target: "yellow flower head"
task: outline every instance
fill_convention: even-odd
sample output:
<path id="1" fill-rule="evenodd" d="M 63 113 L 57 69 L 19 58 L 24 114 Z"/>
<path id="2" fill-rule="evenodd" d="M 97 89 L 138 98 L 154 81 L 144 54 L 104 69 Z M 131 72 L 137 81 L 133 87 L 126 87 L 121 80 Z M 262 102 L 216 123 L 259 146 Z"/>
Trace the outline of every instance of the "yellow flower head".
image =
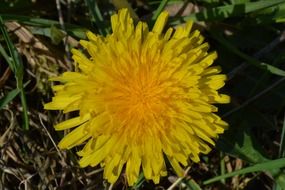
<path id="1" fill-rule="evenodd" d="M 136 182 L 141 168 L 146 179 L 159 183 L 160 177 L 167 174 L 166 164 L 164 158 L 167 158 L 172 167 L 179 176 L 183 175 L 183 166 L 187 166 L 190 159 L 195 162 L 199 162 L 199 153 L 208 153 L 211 149 L 209 145 L 214 145 L 214 140 L 227 128 L 227 123 L 214 113 L 219 109 L 211 104 L 220 103 L 228 103 L 231 99 L 226 95 L 220 94 L 216 91 L 223 86 L 227 76 L 220 74 L 221 68 L 211 66 L 217 56 L 216 52 L 207 53 L 209 46 L 197 30 L 191 33 L 192 21 L 174 31 L 171 27 L 163 34 L 163 30 L 168 18 L 168 12 L 162 12 L 158 18 L 151 32 L 145 22 L 139 22 L 135 27 L 127 9 L 123 9 L 111 17 L 111 21 L 113 33 L 105 37 L 87 32 L 88 41 L 83 40 L 79 43 L 87 50 L 90 56 L 86 56 L 78 50 L 72 50 L 73 58 L 78 65 L 77 72 L 66 72 L 52 80 L 61 82 L 62 85 L 52 86 L 55 94 L 50 103 L 45 104 L 45 109 L 54 110 L 61 110 L 65 113 L 73 111 L 79 111 L 79 116 L 55 125 L 56 130 L 74 129 L 62 139 L 58 146 L 62 149 L 69 149 L 85 143 L 84 147 L 78 154 L 81 158 L 79 162 L 81 167 L 101 165 L 104 169 L 104 178 L 111 183 L 116 182 L 124 166 L 128 184 L 132 185 Z"/>

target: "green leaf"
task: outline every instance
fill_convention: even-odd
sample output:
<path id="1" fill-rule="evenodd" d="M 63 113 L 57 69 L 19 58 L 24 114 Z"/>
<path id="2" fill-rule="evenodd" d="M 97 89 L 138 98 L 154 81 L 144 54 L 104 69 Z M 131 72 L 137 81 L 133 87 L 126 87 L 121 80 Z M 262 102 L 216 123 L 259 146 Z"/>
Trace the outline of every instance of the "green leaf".
<path id="1" fill-rule="evenodd" d="M 255 19 L 257 22 L 258 23 L 269 23 L 273 21 L 273 22 L 277 22 L 277 23 L 285 21 L 285 3 L 282 3 L 277 6 L 271 7 L 257 12 L 253 15 L 251 15 L 251 18 Z"/>
<path id="2" fill-rule="evenodd" d="M 280 174 L 274 177 L 274 178 L 276 182 L 276 187 L 282 190 L 284 190 L 285 188 L 285 176 L 284 172 L 281 172 Z"/>
<path id="3" fill-rule="evenodd" d="M 231 155 L 242 159 L 248 162 L 253 163 L 259 163 L 257 162 L 268 160 L 267 158 L 262 155 L 259 151 L 254 148 L 254 143 L 251 136 L 249 134 L 245 133 L 243 133 L 242 136 L 237 137 L 243 140 L 241 141 L 243 142 L 235 142 L 235 140 L 232 140 L 231 142 L 230 138 L 221 137 L 217 145 L 218 149 L 219 149 Z M 236 134 L 239 135 L 241 134 Z"/>
<path id="4" fill-rule="evenodd" d="M 44 27 L 30 27 L 29 29 L 33 34 L 45 36 L 52 39 L 52 36 L 51 27 L 48 28 Z M 72 36 L 74 36 L 80 39 L 86 39 L 86 31 L 88 30 L 80 29 L 73 29 L 72 32 Z"/>
<path id="5" fill-rule="evenodd" d="M 285 76 L 285 71 L 278 68 L 269 64 L 263 63 L 264 62 L 260 63 L 260 67 L 263 68 L 273 74 L 281 76 Z"/>
<path id="6" fill-rule="evenodd" d="M 266 163 L 272 161 L 264 156 L 262 148 L 254 136 L 250 131 L 250 125 L 253 120 L 247 119 L 245 115 L 250 115 L 246 110 L 241 113 L 243 114 L 236 115 L 235 120 L 231 121 L 231 125 L 234 126 L 227 131 L 225 133 L 217 142 L 217 148 L 224 152 L 229 154 L 235 157 L 237 157 L 249 163 L 256 164 Z M 274 178 L 277 184 L 285 189 L 285 177 L 283 171 L 279 168 L 273 168 L 267 170 Z M 229 176 L 227 177 L 222 177 L 217 180 L 220 180 L 237 175 L 242 175 L 244 171 L 241 171 L 242 173 L 237 173 L 223 174 L 219 176 Z M 256 171 L 249 171 L 245 170 L 247 173 L 254 172 Z M 240 118 L 245 118 L 244 120 L 240 120 Z M 253 115 L 249 116 L 253 118 Z M 215 180 L 216 182 L 216 177 Z M 209 183 L 204 183 L 207 184 Z"/>
<path id="7" fill-rule="evenodd" d="M 254 135 L 250 132 L 249 125 L 250 122 L 246 120 L 242 120 L 238 119 L 245 116 L 242 114 L 240 114 L 236 116 L 235 122 L 231 122 L 231 126 L 235 126 L 226 131 L 225 133 L 217 142 L 217 148 L 224 152 L 241 159 L 250 163 L 258 163 L 268 161 L 269 159 L 265 157 L 262 153 L 262 149 L 259 143 L 254 137 Z M 245 114 L 248 112 L 242 112 Z"/>
<path id="8" fill-rule="evenodd" d="M 52 25 L 50 29 L 50 36 L 53 44 L 57 45 L 60 44 L 64 37 L 66 36 L 65 33 L 53 25 Z"/>
<path id="9" fill-rule="evenodd" d="M 261 0 L 261 1 L 242 3 L 228 5 L 212 8 L 207 9 L 200 12 L 191 14 L 188 16 L 180 18 L 177 20 L 172 22 L 171 24 L 175 25 L 181 23 L 182 20 L 184 22 L 189 20 L 198 21 L 213 21 L 222 20 L 227 18 L 240 16 L 253 12 L 267 8 L 278 5 L 285 2 L 285 0 Z"/>

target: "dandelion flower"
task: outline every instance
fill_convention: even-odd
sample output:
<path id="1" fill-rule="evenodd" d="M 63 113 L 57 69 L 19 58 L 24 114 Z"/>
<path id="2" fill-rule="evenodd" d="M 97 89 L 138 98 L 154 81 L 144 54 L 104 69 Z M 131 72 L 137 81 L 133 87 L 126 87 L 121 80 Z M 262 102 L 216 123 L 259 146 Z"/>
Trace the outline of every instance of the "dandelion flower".
<path id="1" fill-rule="evenodd" d="M 73 56 L 77 69 L 73 72 L 67 72 L 50 80 L 62 83 L 52 87 L 55 94 L 50 103 L 45 104 L 45 109 L 54 110 L 61 110 L 65 113 L 76 111 L 80 112 L 78 116 L 55 125 L 56 130 L 73 129 L 60 142 L 58 146 L 62 149 L 70 149 L 76 146 L 84 144 L 82 150 L 78 152 L 80 159 L 79 163 L 81 167 L 101 165 L 104 169 L 104 178 L 111 183 L 115 183 L 124 168 L 128 184 L 133 185 L 137 179 L 141 169 L 146 179 L 159 183 L 160 177 L 167 175 L 166 158 L 178 176 L 183 175 L 183 168 L 192 161 L 199 162 L 199 154 L 209 152 L 216 139 L 228 125 L 215 114 L 218 110 L 213 104 L 220 103 L 227 103 L 231 100 L 228 96 L 217 92 L 224 84 L 226 77 L 218 66 L 210 66 L 217 57 L 217 52 L 208 53 L 209 46 L 197 30 L 191 32 L 192 22 L 190 21 L 176 29 L 170 28 L 163 34 L 168 17 L 168 12 L 162 12 L 155 23 L 153 28 L 150 32 L 145 22 L 138 22 L 135 26 L 127 9 L 123 9 L 111 17 L 111 24 L 113 33 L 105 37 L 87 32 L 88 41 L 81 40 L 80 44 L 88 51 L 88 57 L 80 51 L 75 49 L 72 50 Z"/>

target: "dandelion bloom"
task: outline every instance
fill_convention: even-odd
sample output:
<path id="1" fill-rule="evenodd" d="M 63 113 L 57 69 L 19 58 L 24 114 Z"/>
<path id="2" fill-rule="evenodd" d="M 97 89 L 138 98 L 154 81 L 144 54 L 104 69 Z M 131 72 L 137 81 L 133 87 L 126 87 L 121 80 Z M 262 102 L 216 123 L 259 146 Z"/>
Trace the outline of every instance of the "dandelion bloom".
<path id="1" fill-rule="evenodd" d="M 216 92 L 224 85 L 226 78 L 225 74 L 219 74 L 221 70 L 219 66 L 210 66 L 217 57 L 216 52 L 207 53 L 209 46 L 197 30 L 191 33 L 192 21 L 188 22 L 174 31 L 171 27 L 163 34 L 163 30 L 168 18 L 168 12 L 162 12 L 154 25 L 153 29 L 149 31 L 147 24 L 139 21 L 135 26 L 127 9 L 123 9 L 111 17 L 111 24 L 113 33 L 105 37 L 87 32 L 88 41 L 81 40 L 80 44 L 86 49 L 90 56 L 86 57 L 81 51 L 74 49 L 72 51 L 77 69 L 73 72 L 66 72 L 51 80 L 61 82 L 61 85 L 52 86 L 55 94 L 50 103 L 45 104 L 45 109 L 54 110 L 62 110 L 66 113 L 78 110 L 80 115 L 55 125 L 56 130 L 74 129 L 61 140 L 58 146 L 62 149 L 69 149 L 85 143 L 83 149 L 77 153 L 81 158 L 79 162 L 81 167 L 101 165 L 104 169 L 104 178 L 113 184 L 118 178 L 124 167 L 129 186 L 136 182 L 141 168 L 146 179 L 159 183 L 160 177 L 167 175 L 166 158 L 179 176 L 183 175 L 183 167 L 187 166 L 191 160 L 195 162 L 199 162 L 199 153 L 209 153 L 211 145 L 215 144 L 214 140 L 221 134 L 228 125 L 220 117 L 213 113 L 219 109 L 211 104 L 222 103 L 228 103 L 230 100 L 229 96 Z"/>

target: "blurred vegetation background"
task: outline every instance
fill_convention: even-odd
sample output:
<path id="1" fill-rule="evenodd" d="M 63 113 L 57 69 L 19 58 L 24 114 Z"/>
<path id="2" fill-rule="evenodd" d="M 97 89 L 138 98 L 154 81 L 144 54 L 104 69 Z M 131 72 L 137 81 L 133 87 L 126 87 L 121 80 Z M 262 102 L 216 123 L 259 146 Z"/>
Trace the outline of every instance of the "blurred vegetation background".
<path id="1" fill-rule="evenodd" d="M 285 0 L 128 0 L 55 0 L 51 1 L 41 0 L 0 0 L 0 7 L 0 189 L 96 189 L 161 190 L 165 189 L 192 190 L 230 190 L 235 189 L 258 190 L 285 190 L 285 116 L 284 112 L 285 100 Z M 231 104 L 220 106 L 220 115 L 230 124 L 230 128 L 222 135 L 213 151 L 208 155 L 201 155 L 201 163 L 191 164 L 191 168 L 183 178 L 178 178 L 169 166 L 169 176 L 161 179 L 159 186 L 145 180 L 142 173 L 135 187 L 128 187 L 123 174 L 117 183 L 111 186 L 102 179 L 102 168 L 79 168 L 77 162 L 76 149 L 69 151 L 59 151 L 56 146 L 64 133 L 53 130 L 53 125 L 69 117 L 60 112 L 43 110 L 43 104 L 51 100 L 51 83 L 47 79 L 73 68 L 70 49 L 78 46 L 78 40 L 86 38 L 85 31 L 90 30 L 103 36 L 111 32 L 109 18 L 117 9 L 127 6 L 133 10 L 133 17 L 143 20 L 152 25 L 160 12 L 166 8 L 170 14 L 169 26 L 175 27 L 190 19 L 195 21 L 195 28 L 199 29 L 211 46 L 211 50 L 217 50 L 219 57 L 215 64 L 220 65 L 228 76 L 227 86 L 222 90 L 233 98 Z"/>

